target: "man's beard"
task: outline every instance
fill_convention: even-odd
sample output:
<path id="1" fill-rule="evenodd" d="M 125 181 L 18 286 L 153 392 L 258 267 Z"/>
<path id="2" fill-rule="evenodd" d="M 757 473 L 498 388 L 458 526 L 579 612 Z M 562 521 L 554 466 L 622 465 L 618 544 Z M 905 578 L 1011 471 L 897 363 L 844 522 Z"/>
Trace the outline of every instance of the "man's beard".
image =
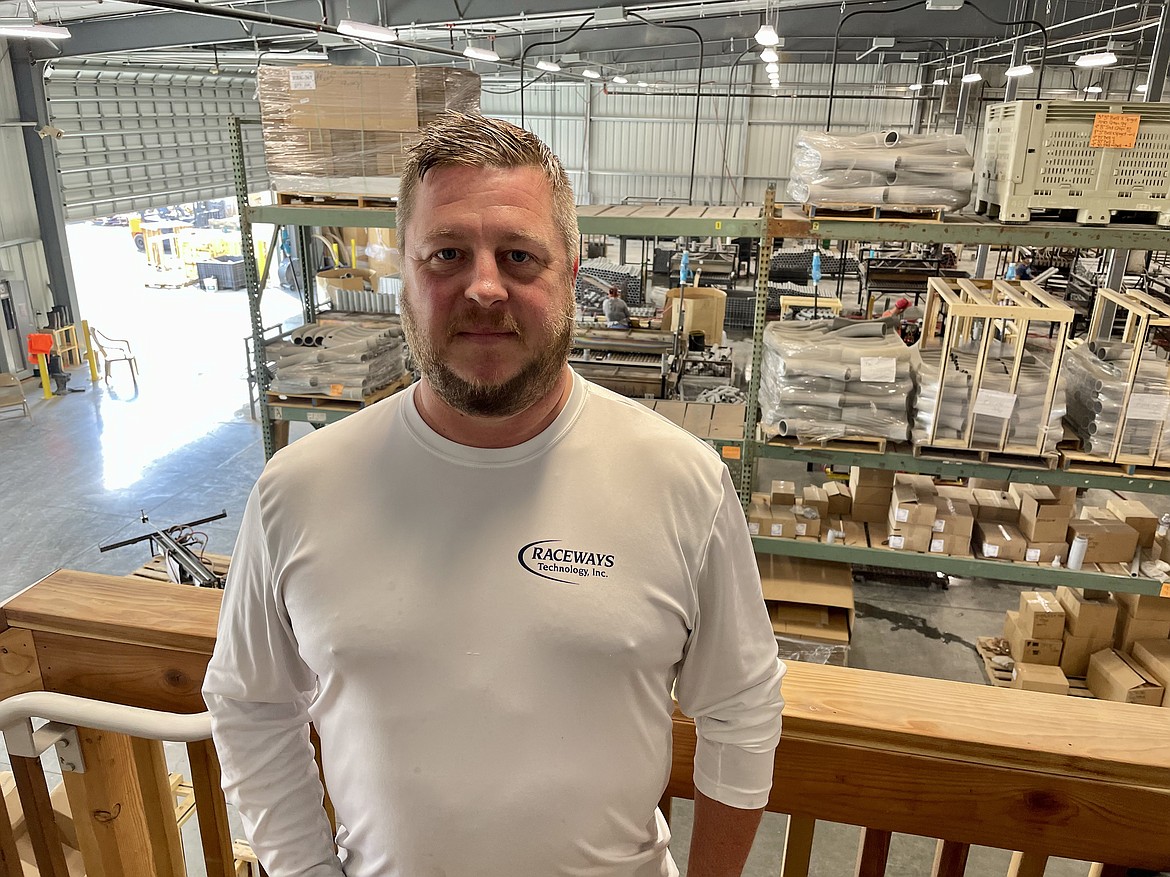
<path id="1" fill-rule="evenodd" d="M 476 417 L 507 417 L 520 413 L 552 391 L 560 377 L 572 345 L 574 314 L 571 291 L 562 309 L 550 316 L 544 328 L 549 340 L 514 376 L 500 383 L 490 384 L 462 378 L 442 360 L 431 339 L 422 332 L 413 310 L 409 290 L 401 298 L 403 331 L 413 359 L 430 386 L 443 401 L 457 411 Z M 475 327 L 515 332 L 522 343 L 527 340 L 515 319 L 507 314 L 473 322 Z M 448 330 L 448 342 L 463 328 L 458 323 Z"/>

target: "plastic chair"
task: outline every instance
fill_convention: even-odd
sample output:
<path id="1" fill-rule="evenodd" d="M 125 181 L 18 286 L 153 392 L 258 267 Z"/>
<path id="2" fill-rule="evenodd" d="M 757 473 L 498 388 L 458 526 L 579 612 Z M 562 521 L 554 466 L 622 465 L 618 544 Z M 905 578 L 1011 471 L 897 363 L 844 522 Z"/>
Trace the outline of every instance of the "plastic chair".
<path id="1" fill-rule="evenodd" d="M 94 345 L 104 363 L 105 382 L 109 383 L 111 372 L 111 365 L 115 362 L 124 361 L 129 364 L 134 385 L 137 389 L 137 371 L 136 358 L 132 352 L 129 341 L 124 339 L 112 339 L 99 332 L 96 328 L 90 327 L 90 331 Z"/>
<path id="2" fill-rule="evenodd" d="M 16 377 L 8 373 L 0 373 L 0 410 L 19 407 L 23 409 L 24 415 L 32 419 L 30 410 L 20 382 Z"/>

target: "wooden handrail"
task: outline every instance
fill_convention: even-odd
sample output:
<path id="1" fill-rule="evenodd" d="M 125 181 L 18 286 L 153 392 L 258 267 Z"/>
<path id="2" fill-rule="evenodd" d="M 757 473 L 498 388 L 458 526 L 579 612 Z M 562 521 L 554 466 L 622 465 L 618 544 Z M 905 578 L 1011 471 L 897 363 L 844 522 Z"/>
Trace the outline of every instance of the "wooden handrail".
<path id="1" fill-rule="evenodd" d="M 815 822 L 821 820 L 864 826 L 860 873 L 880 874 L 890 833 L 903 832 L 941 839 L 932 875 L 961 875 L 969 844 L 1017 850 L 1016 873 L 1031 873 L 1048 856 L 1107 863 L 1100 875 L 1120 874 L 1120 865 L 1170 870 L 1170 835 L 1163 815 L 1170 812 L 1170 710 L 856 670 L 793 663 L 784 681 L 785 723 L 768 810 L 790 814 L 784 877 L 806 874 Z M 214 643 L 220 596 L 216 591 L 60 570 L 0 606 L 0 640 L 9 651 L 0 665 L 0 696 L 40 688 L 170 711 L 201 712 L 199 685 Z M 191 743 L 192 771 L 208 874 L 231 876 L 230 845 L 213 747 Z M 128 746 L 138 789 L 123 800 L 137 800 L 152 847 L 138 858 L 133 875 L 162 877 L 171 861 L 167 831 L 146 816 L 143 802 L 158 799 L 155 756 Z M 674 758 L 666 796 L 691 797 L 695 733 L 693 721 L 678 713 L 674 718 Z M 99 766 L 68 781 L 80 797 L 107 780 Z M 88 810 L 75 806 L 81 836 L 85 835 Z M 8 851 L 8 840 L 0 824 L 0 863 Z"/>

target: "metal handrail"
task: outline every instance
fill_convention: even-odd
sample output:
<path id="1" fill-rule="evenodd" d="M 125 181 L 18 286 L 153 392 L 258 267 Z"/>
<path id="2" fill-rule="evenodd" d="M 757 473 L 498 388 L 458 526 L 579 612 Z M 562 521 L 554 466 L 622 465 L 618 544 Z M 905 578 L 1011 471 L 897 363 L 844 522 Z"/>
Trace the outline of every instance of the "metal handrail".
<path id="1" fill-rule="evenodd" d="M 6 732 L 33 718 L 45 719 L 61 724 L 99 729 L 147 739 L 175 742 L 191 742 L 209 739 L 211 735 L 211 713 L 179 714 L 117 704 L 53 692 L 28 692 L 0 700 L 0 728 Z"/>

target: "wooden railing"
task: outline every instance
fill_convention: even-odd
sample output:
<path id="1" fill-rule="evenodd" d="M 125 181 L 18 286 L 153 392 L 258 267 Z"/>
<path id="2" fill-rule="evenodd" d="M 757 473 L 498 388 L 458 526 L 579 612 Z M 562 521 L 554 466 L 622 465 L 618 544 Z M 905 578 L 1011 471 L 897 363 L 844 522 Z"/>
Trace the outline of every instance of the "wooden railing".
<path id="1" fill-rule="evenodd" d="M 971 844 L 1014 850 L 1011 877 L 1041 875 L 1048 856 L 1094 861 L 1096 877 L 1124 874 L 1125 866 L 1170 870 L 1170 709 L 1134 706 L 832 667 L 792 664 L 785 680 L 785 729 L 777 757 L 769 810 L 790 814 L 782 876 L 806 875 L 817 820 L 863 826 L 857 874 L 883 875 L 893 832 L 939 838 L 933 875 L 962 875 Z M 181 714 L 203 711 L 199 689 L 214 642 L 220 595 L 217 591 L 60 570 L 0 606 L 0 697 L 41 689 Z M 56 814 L 37 759 L 12 757 L 19 799 L 39 874 L 55 877 L 174 877 L 185 874 L 173 798 L 160 743 L 82 727 L 78 735 L 86 772 L 62 774 L 71 815 Z M 215 751 L 207 740 L 188 744 L 202 855 L 210 877 L 237 877 Z M 673 768 L 665 799 L 693 796 L 694 723 L 675 715 Z M 24 875 L 9 813 L 0 813 L 0 877 Z"/>

